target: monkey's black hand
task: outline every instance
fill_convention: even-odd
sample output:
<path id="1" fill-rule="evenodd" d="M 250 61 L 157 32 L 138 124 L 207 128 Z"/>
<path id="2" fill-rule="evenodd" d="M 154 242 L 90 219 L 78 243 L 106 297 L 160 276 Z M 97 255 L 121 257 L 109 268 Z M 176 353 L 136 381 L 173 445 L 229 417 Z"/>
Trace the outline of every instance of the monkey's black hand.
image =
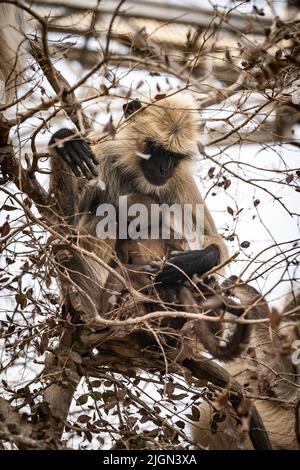
<path id="1" fill-rule="evenodd" d="M 98 162 L 87 141 L 77 136 L 75 132 L 69 129 L 64 128 L 54 133 L 49 143 L 49 146 L 54 148 L 56 152 L 71 169 L 76 176 L 85 176 L 88 180 L 92 179 L 98 175 L 97 166 Z"/>
<path id="2" fill-rule="evenodd" d="M 182 282 L 196 274 L 200 275 L 204 274 L 220 263 L 220 252 L 217 245 L 211 245 L 202 250 L 196 250 L 186 251 L 176 256 L 170 258 L 162 270 L 156 275 L 156 282 L 159 282 L 167 284 L 172 284 Z"/>

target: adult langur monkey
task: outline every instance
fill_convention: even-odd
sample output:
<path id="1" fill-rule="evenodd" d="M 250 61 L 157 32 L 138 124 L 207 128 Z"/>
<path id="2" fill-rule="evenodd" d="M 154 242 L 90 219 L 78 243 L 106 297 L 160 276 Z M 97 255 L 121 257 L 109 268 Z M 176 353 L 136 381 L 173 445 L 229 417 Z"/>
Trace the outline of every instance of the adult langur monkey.
<path id="1" fill-rule="evenodd" d="M 55 196 L 56 208 L 79 233 L 79 245 L 95 253 L 102 261 L 111 262 L 116 240 L 103 241 L 95 237 L 97 221 L 95 215 L 97 207 L 103 202 L 110 202 L 117 206 L 119 196 L 134 192 L 151 196 L 157 203 L 204 204 L 193 178 L 191 164 L 193 157 L 197 152 L 198 124 L 192 112 L 192 105 L 172 97 L 141 109 L 141 104 L 136 100 L 125 107 L 125 115 L 128 119 L 115 139 L 90 146 L 86 141 L 75 135 L 73 131 L 65 129 L 57 132 L 49 142 L 53 153 L 52 164 L 51 191 Z M 188 250 L 170 260 L 190 277 L 195 273 L 202 274 L 227 257 L 227 252 L 224 244 L 217 231 L 208 209 L 204 205 L 204 238 L 195 251 Z M 84 312 L 94 306 L 99 309 L 108 277 L 108 272 L 103 266 L 87 256 L 79 253 L 70 260 L 68 271 L 71 278 L 87 296 L 82 296 L 81 302 Z M 189 369 L 195 377 L 209 379 L 218 386 L 227 387 L 231 382 L 229 374 L 216 364 L 202 359 L 182 359 L 181 364 Z M 254 407 L 250 418 L 251 424 L 249 433 L 256 448 L 270 449 L 270 442 L 257 412 Z M 170 278 L 174 283 L 182 281 L 182 273 L 175 268 L 159 273 L 159 282 L 167 284 Z M 88 185 L 80 176 L 96 181 L 98 173 L 106 185 L 105 190 L 93 185 Z M 233 392 L 232 403 L 238 414 L 240 397 Z M 148 155 L 148 159 L 140 158 L 141 153 Z"/>
<path id="2" fill-rule="evenodd" d="M 263 421 L 274 449 L 280 450 L 294 450 L 299 449 L 296 428 L 297 424 L 296 415 L 296 406 L 300 398 L 299 386 L 300 382 L 300 367 L 293 358 L 295 345 L 294 341 L 300 339 L 300 290 L 289 296 L 283 311 L 282 320 L 272 328 L 266 323 L 257 323 L 253 329 L 249 353 L 224 365 L 225 369 L 242 385 L 251 397 L 256 397 L 254 403 Z M 253 446 L 246 433 L 242 432 L 241 425 L 238 421 L 230 405 L 220 405 L 217 400 L 209 402 L 202 402 L 199 408 L 200 414 L 200 420 L 191 427 L 193 438 L 196 442 L 213 450 L 252 450 Z M 230 289 L 231 293 L 238 296 L 244 304 L 252 305 L 256 303 L 256 308 L 252 310 L 252 318 L 267 318 L 271 314 L 266 302 L 252 286 L 240 284 Z M 297 357 L 299 363 L 299 353 Z"/>
<path id="3" fill-rule="evenodd" d="M 185 97 L 172 96 L 143 107 L 139 100 L 134 100 L 125 106 L 125 121 L 116 137 L 90 145 L 68 128 L 55 132 L 49 144 L 53 155 L 52 164 L 51 190 L 55 195 L 58 210 L 73 224 L 80 207 L 85 213 L 92 211 L 103 202 L 117 205 L 119 196 L 134 192 L 151 196 L 160 204 L 193 204 L 194 213 L 197 204 L 204 206 L 204 235 L 192 249 L 187 245 L 184 252 L 169 261 L 179 269 L 167 265 L 159 275 L 159 280 L 166 283 L 179 281 L 188 276 L 204 273 L 227 258 L 227 250 L 223 241 L 217 232 L 214 222 L 199 192 L 193 177 L 192 164 L 194 156 L 198 153 L 197 142 L 199 138 L 197 114 L 193 112 L 193 103 Z M 82 176 L 95 181 L 98 175 L 105 184 L 105 191 L 100 191 L 87 185 L 83 188 L 78 177 Z M 98 283 L 103 286 L 109 273 L 101 267 L 96 275 Z M 101 260 L 110 262 L 111 250 L 100 249 Z M 84 228 L 84 216 L 79 222 L 83 230 L 92 235 L 89 227 Z M 93 292 L 88 293 L 93 299 Z"/>
<path id="4" fill-rule="evenodd" d="M 170 318 L 158 318 L 149 328 L 135 328 L 129 331 L 123 341 L 117 336 L 115 341 L 113 330 L 106 328 L 85 333 L 89 345 L 98 349 L 100 355 L 116 353 L 115 360 L 141 356 L 147 365 L 147 353 L 153 361 L 164 345 L 164 356 L 171 362 L 187 368 L 195 377 L 207 380 L 217 386 L 229 388 L 229 400 L 235 411 L 237 420 L 244 416 L 243 408 L 239 406 L 241 401 L 240 389 L 223 368 L 201 353 L 204 349 L 215 357 L 225 360 L 238 356 L 249 339 L 249 324 L 236 324 L 231 335 L 224 346 L 218 336 L 222 329 L 221 321 L 214 323 L 216 330 L 211 328 L 210 322 L 200 319 L 196 321 L 194 331 L 190 326 L 185 333 L 182 328 L 187 320 L 174 315 Z M 151 260 L 165 256 L 173 249 L 174 240 L 152 239 L 145 234 L 145 238 L 131 239 L 130 232 L 125 240 L 116 240 L 115 249 L 117 256 L 116 271 L 127 279 L 127 283 L 150 298 L 140 304 L 132 300 L 123 284 L 112 272 L 108 277 L 102 297 L 101 309 L 103 317 L 122 319 L 140 316 L 163 307 L 161 295 L 165 293 L 166 286 L 151 282 L 143 266 Z M 219 315 L 221 309 L 239 316 L 246 311 L 242 303 L 238 306 L 227 298 L 221 292 L 199 305 L 188 286 L 178 285 L 175 289 L 171 289 L 173 309 L 178 310 L 184 309 L 196 313 L 210 312 L 214 316 L 214 307 Z M 260 449 L 271 448 L 259 416 L 255 408 L 249 403 L 246 413 L 250 419 L 249 434 L 255 448 Z M 149 196 L 130 193 L 127 197 L 129 208 L 138 202 L 149 208 L 154 202 Z M 76 266 L 77 250 L 69 260 L 63 265 L 70 271 Z M 189 342 L 188 359 L 184 352 L 184 345 Z M 196 346 L 192 354 L 192 344 Z M 67 246 L 67 250 L 73 249 Z"/>

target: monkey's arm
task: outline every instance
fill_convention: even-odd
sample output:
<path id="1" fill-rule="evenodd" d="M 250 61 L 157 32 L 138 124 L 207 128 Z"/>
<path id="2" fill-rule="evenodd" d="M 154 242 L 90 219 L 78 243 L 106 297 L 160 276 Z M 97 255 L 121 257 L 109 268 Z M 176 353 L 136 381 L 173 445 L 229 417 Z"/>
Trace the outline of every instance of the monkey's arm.
<path id="1" fill-rule="evenodd" d="M 203 247 L 205 248 L 213 244 L 216 245 L 219 251 L 220 257 L 219 263 L 225 261 L 229 256 L 228 250 L 223 239 L 219 234 L 211 214 L 203 200 L 204 208 L 204 228 Z"/>
<path id="2" fill-rule="evenodd" d="M 169 259 L 163 269 L 157 274 L 157 281 L 167 284 L 179 283 L 185 281 L 187 277 L 191 278 L 194 274 L 203 275 L 211 269 L 223 262 L 228 258 L 228 250 L 221 236 L 219 235 L 213 219 L 194 181 L 191 181 L 189 187 L 191 200 L 197 201 L 198 205 L 203 206 L 204 210 L 204 222 L 202 242 L 203 249 L 188 250 Z M 152 271 L 157 272 L 157 268 Z"/>

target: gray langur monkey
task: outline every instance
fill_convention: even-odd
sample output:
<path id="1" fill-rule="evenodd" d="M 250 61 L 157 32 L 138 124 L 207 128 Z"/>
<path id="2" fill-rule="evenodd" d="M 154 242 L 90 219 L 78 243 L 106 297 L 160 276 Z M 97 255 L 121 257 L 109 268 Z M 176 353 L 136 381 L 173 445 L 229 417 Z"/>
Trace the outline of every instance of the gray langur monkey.
<path id="1" fill-rule="evenodd" d="M 271 441 L 273 449 L 282 450 L 294 450 L 298 449 L 296 426 L 296 406 L 300 398 L 299 386 L 300 382 L 300 366 L 292 359 L 295 345 L 294 341 L 300 339 L 300 290 L 289 296 L 283 309 L 281 321 L 278 317 L 278 323 L 273 326 L 267 323 L 257 323 L 253 328 L 248 353 L 223 365 L 232 377 L 239 382 L 253 399 Z M 190 426 L 194 441 L 213 450 L 253 450 L 253 446 L 232 409 L 230 405 L 219 404 L 217 396 L 215 400 L 205 401 L 199 406 L 200 420 Z M 267 303 L 263 298 L 252 286 L 241 284 L 230 288 L 232 295 L 238 295 L 244 305 L 256 305 L 250 309 L 250 318 L 272 318 Z"/>
<path id="2" fill-rule="evenodd" d="M 62 224 L 66 235 L 74 236 L 79 247 L 85 248 L 85 253 L 76 252 L 65 265 L 71 279 L 86 296 L 81 296 L 82 311 L 89 311 L 95 305 L 100 315 L 107 313 L 107 305 L 103 305 L 104 294 L 111 280 L 107 269 L 93 258 L 88 258 L 89 250 L 102 261 L 112 264 L 116 248 L 116 239 L 110 239 L 105 241 L 96 237 L 97 207 L 103 202 L 117 206 L 119 196 L 134 193 L 141 197 L 148 196 L 160 204 L 205 204 L 200 195 L 193 177 L 191 163 L 197 151 L 198 125 L 192 110 L 192 105 L 174 97 L 165 99 L 141 109 L 141 104 L 134 102 L 128 105 L 132 115 L 126 107 L 125 114 L 127 118 L 116 138 L 92 146 L 69 130 L 64 129 L 55 133 L 50 142 L 52 153 L 52 166 L 51 191 L 54 196 L 54 207 L 70 225 Z M 192 251 L 186 246 L 181 254 L 172 256 L 169 260 L 172 265 L 168 265 L 157 273 L 156 280 L 164 286 L 173 286 L 180 292 L 183 287 L 183 281 L 194 274 L 203 274 L 227 258 L 227 250 L 217 231 L 209 210 L 204 206 L 204 237 Z M 195 377 L 208 379 L 218 386 L 224 387 L 231 386 L 230 375 L 208 358 L 176 358 L 183 367 L 188 368 Z M 271 449 L 270 443 L 259 416 L 253 407 L 249 433 L 254 446 L 263 449 Z M 143 349 L 140 328 L 132 333 L 124 345 L 126 352 L 130 354 L 130 339 L 133 347 Z M 119 246 L 119 257 L 125 256 L 124 262 L 140 257 L 131 244 L 127 250 Z M 231 400 L 238 416 L 241 398 L 233 392 Z M 87 183 L 87 179 L 97 182 L 98 174 L 105 185 L 105 189 L 93 184 Z M 178 355 L 175 349 L 167 343 L 167 353 Z M 163 244 L 159 246 L 167 257 L 166 248 Z M 157 346 L 152 337 L 150 347 Z M 149 346 L 149 336 L 145 339 Z M 140 153 L 148 157 L 143 158 Z"/>
<path id="3" fill-rule="evenodd" d="M 101 300 L 101 310 L 104 317 L 122 319 L 145 315 L 158 309 L 166 310 L 171 307 L 174 312 L 174 317 L 156 319 L 149 328 L 142 327 L 129 330 L 124 342 L 118 338 L 114 339 L 114 332 L 100 329 L 100 338 L 97 334 L 97 330 L 89 335 L 89 343 L 94 338 L 94 347 L 99 348 L 99 352 L 106 351 L 106 344 L 111 342 L 108 350 L 122 357 L 135 356 L 138 349 L 143 358 L 149 351 L 154 355 L 160 353 L 163 344 L 165 358 L 169 359 L 171 364 L 175 361 L 190 370 L 195 377 L 201 377 L 221 387 L 236 388 L 228 373 L 202 353 L 205 350 L 215 357 L 224 360 L 228 360 L 238 356 L 249 340 L 250 326 L 244 323 L 235 325 L 232 334 L 226 340 L 225 345 L 221 336 L 222 328 L 222 321 L 214 322 L 212 327 L 208 317 L 229 311 L 238 317 L 246 312 L 242 300 L 239 306 L 221 293 L 211 296 L 210 289 L 206 294 L 207 300 L 199 302 L 193 294 L 190 286 L 182 284 L 172 288 L 150 279 L 144 268 L 145 264 L 152 260 L 161 259 L 171 254 L 176 240 L 171 236 L 169 240 L 159 239 L 152 239 L 147 231 L 140 239 L 132 239 L 129 232 L 127 238 L 116 240 L 115 249 L 117 258 L 115 270 L 126 279 L 128 284 L 149 299 L 141 302 L 131 299 L 128 290 L 113 273 L 109 274 Z M 270 448 L 269 441 L 255 407 L 249 404 L 250 413 L 249 437 L 255 448 L 260 449 Z M 194 327 L 190 326 L 185 332 L 184 327 L 187 320 L 176 315 L 177 310 L 187 310 L 194 313 L 207 313 L 208 321 L 202 318 L 194 321 Z M 148 208 L 147 214 L 149 214 L 151 205 L 156 203 L 151 197 L 139 194 L 129 194 L 127 198 L 128 208 L 132 207 L 138 202 Z M 243 419 L 240 410 L 240 398 L 233 395 L 229 399 L 237 418 Z M 190 343 L 189 351 L 187 360 L 184 345 Z M 192 356 L 192 344 L 195 351 Z M 152 228 L 148 224 L 148 231 Z M 128 223 L 131 220 L 128 214 Z"/>

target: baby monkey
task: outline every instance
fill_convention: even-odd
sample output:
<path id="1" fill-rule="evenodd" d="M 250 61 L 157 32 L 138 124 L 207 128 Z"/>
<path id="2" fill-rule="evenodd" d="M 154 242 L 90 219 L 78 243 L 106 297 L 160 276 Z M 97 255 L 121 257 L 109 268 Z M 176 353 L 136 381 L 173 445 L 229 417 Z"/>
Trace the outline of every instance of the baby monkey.
<path id="1" fill-rule="evenodd" d="M 201 319 L 192 322 L 192 334 L 212 356 L 224 360 L 228 360 L 239 355 L 244 349 L 249 339 L 250 333 L 250 327 L 246 324 L 236 324 L 228 338 L 223 338 L 222 334 L 224 329 L 222 323 L 215 318 L 218 314 L 228 312 L 237 316 L 241 315 L 244 311 L 243 307 L 235 305 L 233 301 L 225 298 L 221 292 L 217 297 L 211 294 L 213 287 L 206 289 L 203 282 L 198 288 L 186 274 L 186 270 L 178 276 L 181 270 L 180 263 L 181 258 L 178 254 L 179 240 L 175 238 L 174 230 L 170 226 L 170 238 L 151 238 L 152 229 L 151 224 L 151 210 L 156 203 L 154 198 L 141 194 L 133 193 L 127 196 L 127 206 L 129 210 L 136 204 L 141 204 L 146 208 L 147 218 L 144 225 L 146 228 L 138 239 L 134 239 L 128 230 L 126 239 L 117 239 L 115 248 L 117 260 L 115 264 L 116 271 L 128 280 L 132 287 L 148 297 L 150 301 L 134 306 L 130 300 L 128 292 L 118 278 L 111 273 L 107 279 L 106 290 L 102 299 L 102 312 L 110 315 L 115 312 L 123 318 L 136 315 L 140 316 L 158 310 L 174 310 L 174 318 L 166 318 L 161 320 L 159 324 L 159 331 L 170 332 L 170 337 L 178 339 L 171 341 L 173 347 L 181 336 L 179 332 L 188 320 L 176 315 L 176 311 L 187 311 L 193 313 L 207 313 L 208 321 Z M 214 260 L 209 260 L 209 251 L 206 266 L 214 267 Z M 158 220 L 160 233 L 162 233 L 163 220 L 161 216 Z M 128 216 L 128 229 L 134 217 Z M 168 270 L 168 283 L 162 275 Z M 209 299 L 205 300 L 204 289 L 208 295 Z M 182 249 L 184 250 L 185 240 L 182 240 Z M 148 340 L 153 344 L 153 336 Z M 170 339 L 165 340 L 170 346 Z M 201 350 L 200 343 L 196 349 Z M 170 283 L 170 278 L 175 280 Z"/>

